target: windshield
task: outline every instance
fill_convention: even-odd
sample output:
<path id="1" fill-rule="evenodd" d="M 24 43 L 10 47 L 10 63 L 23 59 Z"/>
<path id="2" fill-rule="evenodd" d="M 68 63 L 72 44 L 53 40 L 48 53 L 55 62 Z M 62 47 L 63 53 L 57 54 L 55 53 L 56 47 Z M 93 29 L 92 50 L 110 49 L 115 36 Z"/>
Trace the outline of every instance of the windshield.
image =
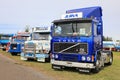
<path id="1" fill-rule="evenodd" d="M 33 39 L 34 40 L 49 40 L 50 34 L 51 33 L 42 33 L 37 32 L 33 33 L 33 37 L 32 35 Z"/>
<path id="2" fill-rule="evenodd" d="M 72 22 L 74 23 L 70 22 L 68 23 L 59 23 L 55 24 L 53 32 L 53 36 L 90 36 L 91 34 L 91 26 L 92 26 L 91 22 L 76 22 L 78 23 Z"/>
<path id="3" fill-rule="evenodd" d="M 17 35 L 16 40 L 27 40 L 29 36 L 18 36 Z"/>

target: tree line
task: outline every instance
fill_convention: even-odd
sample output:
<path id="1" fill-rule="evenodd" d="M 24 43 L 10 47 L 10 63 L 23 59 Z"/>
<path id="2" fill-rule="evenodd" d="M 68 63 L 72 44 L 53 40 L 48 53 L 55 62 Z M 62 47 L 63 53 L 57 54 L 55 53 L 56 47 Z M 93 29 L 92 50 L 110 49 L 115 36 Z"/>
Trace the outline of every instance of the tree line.
<path id="1" fill-rule="evenodd" d="M 112 37 L 108 37 L 107 35 L 107 37 L 103 36 L 103 41 L 113 41 Z"/>

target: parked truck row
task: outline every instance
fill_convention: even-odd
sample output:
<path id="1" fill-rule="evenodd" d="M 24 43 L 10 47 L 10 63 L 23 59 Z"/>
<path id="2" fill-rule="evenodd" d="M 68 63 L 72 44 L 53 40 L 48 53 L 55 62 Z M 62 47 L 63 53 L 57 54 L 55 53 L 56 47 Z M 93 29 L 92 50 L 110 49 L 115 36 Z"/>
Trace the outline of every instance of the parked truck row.
<path id="1" fill-rule="evenodd" d="M 21 60 L 25 60 L 32 59 L 42 62 L 45 62 L 50 61 L 53 69 L 63 69 L 69 67 L 73 67 L 82 72 L 92 72 L 90 71 L 98 72 L 106 64 L 107 64 L 111 65 L 113 61 L 113 54 L 111 50 L 103 50 L 103 26 L 102 15 L 102 11 L 101 7 L 97 6 L 98 7 L 92 7 L 76 9 L 68 10 L 67 9 L 66 13 L 61 16 L 61 19 L 55 20 L 51 23 L 53 23 L 51 27 L 36 27 L 32 28 L 32 32 L 28 34 L 21 34 L 21 33 L 14 36 L 13 35 L 11 41 L 9 44 L 8 53 L 9 51 L 12 55 L 16 55 L 20 52 Z"/>

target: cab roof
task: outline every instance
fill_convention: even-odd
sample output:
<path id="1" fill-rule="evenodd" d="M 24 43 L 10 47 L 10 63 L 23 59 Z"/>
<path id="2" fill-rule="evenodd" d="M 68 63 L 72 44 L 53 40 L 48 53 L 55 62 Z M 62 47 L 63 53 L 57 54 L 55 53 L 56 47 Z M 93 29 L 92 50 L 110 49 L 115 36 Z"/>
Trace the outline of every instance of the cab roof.
<path id="1" fill-rule="evenodd" d="M 66 13 L 73 13 L 82 12 L 83 14 L 83 18 L 87 18 L 96 17 L 101 17 L 102 15 L 102 8 L 100 6 L 97 6 L 93 7 L 81 8 L 77 9 L 67 10 Z"/>

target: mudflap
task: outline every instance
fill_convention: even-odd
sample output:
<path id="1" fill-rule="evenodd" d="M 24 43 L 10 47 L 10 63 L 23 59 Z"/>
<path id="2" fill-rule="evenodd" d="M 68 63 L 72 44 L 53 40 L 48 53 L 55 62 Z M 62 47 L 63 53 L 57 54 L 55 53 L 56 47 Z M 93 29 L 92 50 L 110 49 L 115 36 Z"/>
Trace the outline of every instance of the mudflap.
<path id="1" fill-rule="evenodd" d="M 38 62 L 47 62 L 49 59 L 49 54 L 37 54 L 35 55 Z"/>
<path id="2" fill-rule="evenodd" d="M 38 57 L 37 60 L 39 62 L 46 62 L 45 59 L 46 58 L 42 58 Z"/>
<path id="3" fill-rule="evenodd" d="M 24 55 L 24 53 L 22 53 L 20 54 L 21 58 L 19 59 L 23 60 L 27 60 L 27 59 Z"/>

